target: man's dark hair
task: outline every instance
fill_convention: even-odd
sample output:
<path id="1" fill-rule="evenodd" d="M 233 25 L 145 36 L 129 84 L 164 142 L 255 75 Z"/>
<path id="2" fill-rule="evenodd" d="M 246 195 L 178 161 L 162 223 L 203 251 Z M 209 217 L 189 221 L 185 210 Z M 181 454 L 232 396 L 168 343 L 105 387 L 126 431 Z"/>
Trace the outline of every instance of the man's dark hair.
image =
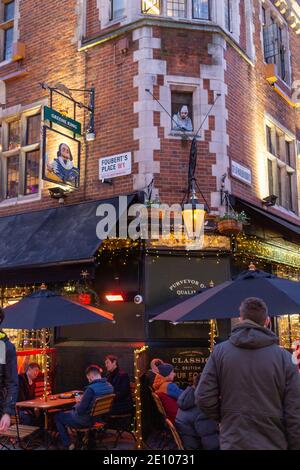
<path id="1" fill-rule="evenodd" d="M 32 362 L 28 364 L 26 368 L 26 372 L 30 369 L 38 368 L 39 370 L 41 369 L 40 365 L 36 362 Z"/>
<path id="2" fill-rule="evenodd" d="M 5 317 L 5 314 L 3 308 L 0 307 L 0 326 L 3 321 Z"/>
<path id="3" fill-rule="evenodd" d="M 250 320 L 256 323 L 261 326 L 265 326 L 265 322 L 268 317 L 268 309 L 266 303 L 262 299 L 253 297 L 249 297 L 244 300 L 241 304 L 240 309 L 240 315 L 243 320 Z"/>
<path id="4" fill-rule="evenodd" d="M 91 373 L 100 375 L 102 374 L 102 370 L 100 366 L 93 364 L 87 367 L 85 371 L 85 375 L 87 375 Z"/>
<path id="5" fill-rule="evenodd" d="M 105 356 L 105 360 L 107 360 L 107 359 L 111 361 L 111 362 L 115 362 L 117 366 L 119 365 L 118 362 L 118 357 L 114 355 L 110 354 Z"/>

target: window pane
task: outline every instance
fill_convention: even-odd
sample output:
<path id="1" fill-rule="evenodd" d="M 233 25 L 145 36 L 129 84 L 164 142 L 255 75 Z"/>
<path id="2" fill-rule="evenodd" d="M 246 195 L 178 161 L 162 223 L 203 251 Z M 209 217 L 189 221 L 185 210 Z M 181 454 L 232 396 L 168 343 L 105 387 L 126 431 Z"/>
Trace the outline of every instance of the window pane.
<path id="1" fill-rule="evenodd" d="M 225 28 L 229 31 L 231 31 L 231 0 L 225 0 Z"/>
<path id="2" fill-rule="evenodd" d="M 14 19 L 14 12 L 15 2 L 13 1 L 9 3 L 6 3 L 4 6 L 4 20 L 5 22 L 10 20 Z"/>
<path id="3" fill-rule="evenodd" d="M 292 187 L 292 182 L 293 174 L 289 173 L 287 173 L 287 185 L 286 192 L 287 190 L 286 199 L 286 208 L 291 211 L 293 211 L 293 206 Z"/>
<path id="4" fill-rule="evenodd" d="M 8 150 L 12 150 L 20 147 L 20 120 L 15 120 L 17 121 L 13 121 L 8 124 Z"/>
<path id="5" fill-rule="evenodd" d="M 125 13 L 125 4 L 124 0 L 111 0 L 111 19 L 115 19 L 123 17 Z"/>
<path id="6" fill-rule="evenodd" d="M 287 141 L 286 142 L 286 162 L 290 167 L 291 165 L 291 142 Z"/>
<path id="7" fill-rule="evenodd" d="M 35 151 L 26 153 L 25 162 L 25 195 L 38 193 L 39 188 L 39 170 L 40 154 L 40 150 Z"/>
<path id="8" fill-rule="evenodd" d="M 40 130 L 41 116 L 40 114 L 36 114 L 36 115 L 28 117 L 27 120 L 26 141 L 26 145 L 30 145 L 32 144 L 39 143 L 40 141 Z"/>
<path id="9" fill-rule="evenodd" d="M 193 0 L 193 18 L 198 19 L 210 19 L 210 0 Z"/>
<path id="10" fill-rule="evenodd" d="M 186 0 L 167 0 L 167 15 L 169 16 L 185 18 L 186 16 Z"/>
<path id="11" fill-rule="evenodd" d="M 7 185 L 6 198 L 13 198 L 18 196 L 19 178 L 19 156 L 15 156 L 7 158 Z"/>
<path id="12" fill-rule="evenodd" d="M 5 30 L 4 35 L 4 60 L 8 60 L 11 58 L 12 54 L 13 35 L 13 28 L 9 28 Z"/>
<path id="13" fill-rule="evenodd" d="M 142 0 L 142 13 L 146 14 L 150 14 L 159 15 L 161 11 L 161 9 L 160 0 Z"/>
<path id="14" fill-rule="evenodd" d="M 281 207 L 283 202 L 282 193 L 282 174 L 281 167 L 279 166 L 277 166 L 278 184 L 278 203 Z"/>
<path id="15" fill-rule="evenodd" d="M 268 126 L 266 126 L 267 145 L 267 149 L 269 153 L 275 154 L 274 149 L 272 143 L 272 131 L 270 127 Z"/>
<path id="16" fill-rule="evenodd" d="M 193 131 L 193 110 L 192 105 L 193 101 L 193 94 L 185 92 L 177 92 L 173 91 L 171 95 L 172 117 L 172 129 L 178 131 L 184 130 L 187 131 Z"/>
<path id="17" fill-rule="evenodd" d="M 273 169 L 273 164 L 272 160 L 268 159 L 268 177 L 269 191 L 269 195 L 273 195 L 274 193 L 274 186 Z"/>

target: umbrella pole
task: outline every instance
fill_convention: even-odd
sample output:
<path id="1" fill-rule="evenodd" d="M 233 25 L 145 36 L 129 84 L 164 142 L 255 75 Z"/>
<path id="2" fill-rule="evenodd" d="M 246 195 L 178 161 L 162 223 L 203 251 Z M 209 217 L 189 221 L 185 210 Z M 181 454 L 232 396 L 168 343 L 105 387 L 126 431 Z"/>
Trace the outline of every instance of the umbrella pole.
<path id="1" fill-rule="evenodd" d="M 42 353 L 43 359 L 44 379 L 44 388 L 43 397 L 46 402 L 47 400 L 47 396 L 48 380 L 47 361 L 47 345 L 46 334 L 46 330 L 47 329 L 43 328 L 41 334 L 42 332 Z"/>

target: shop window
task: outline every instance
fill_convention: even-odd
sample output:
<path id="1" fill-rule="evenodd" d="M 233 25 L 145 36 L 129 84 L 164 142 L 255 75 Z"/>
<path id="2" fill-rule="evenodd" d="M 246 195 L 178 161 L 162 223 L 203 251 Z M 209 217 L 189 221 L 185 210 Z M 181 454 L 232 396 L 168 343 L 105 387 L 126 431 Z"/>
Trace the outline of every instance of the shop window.
<path id="1" fill-rule="evenodd" d="M 193 0 L 193 18 L 196 19 L 204 19 L 209 20 L 210 18 L 210 0 Z"/>
<path id="2" fill-rule="evenodd" d="M 276 65 L 278 75 L 284 82 L 289 82 L 289 54 L 288 31 L 288 27 L 276 13 L 271 6 L 267 9 L 267 4 L 263 7 L 262 14 L 263 40 L 264 56 L 265 62 L 269 64 L 272 63 Z"/>
<path id="3" fill-rule="evenodd" d="M 40 113 L 27 113 L 16 119 L 2 122 L 2 144 L 3 150 L 2 154 L 1 177 L 2 185 L 1 199 L 9 199 L 37 194 L 39 191 L 40 179 L 40 134 L 41 118 Z"/>
<path id="4" fill-rule="evenodd" d="M 186 0 L 167 0 L 167 16 L 169 16 L 181 18 L 185 18 L 186 16 Z"/>
<path id="5" fill-rule="evenodd" d="M 161 14 L 161 0 L 142 0 L 142 13 L 144 14 L 148 14 L 157 15 Z"/>
<path id="6" fill-rule="evenodd" d="M 118 19 L 124 17 L 125 13 L 125 0 L 110 0 L 110 20 L 113 20 Z"/>
<path id="7" fill-rule="evenodd" d="M 189 132 L 193 131 L 193 92 L 184 92 L 172 91 L 171 94 L 172 127 L 172 130 L 176 131 Z"/>
<path id="8" fill-rule="evenodd" d="M 11 1 L 2 1 L 2 16 L 1 14 L 2 21 L 0 21 L 1 34 L 2 52 L 2 60 L 7 60 L 11 59 L 12 55 L 13 39 L 14 26 L 15 6 L 15 0 Z"/>
<path id="9" fill-rule="evenodd" d="M 296 203 L 295 198 L 297 194 L 296 179 L 296 171 L 295 167 L 296 163 L 295 154 L 295 140 L 293 140 L 281 129 L 277 126 L 270 123 L 266 124 L 266 147 L 268 154 L 268 159 L 267 163 L 268 167 L 268 175 L 269 195 L 277 195 L 277 204 L 291 211 L 295 211 Z"/>

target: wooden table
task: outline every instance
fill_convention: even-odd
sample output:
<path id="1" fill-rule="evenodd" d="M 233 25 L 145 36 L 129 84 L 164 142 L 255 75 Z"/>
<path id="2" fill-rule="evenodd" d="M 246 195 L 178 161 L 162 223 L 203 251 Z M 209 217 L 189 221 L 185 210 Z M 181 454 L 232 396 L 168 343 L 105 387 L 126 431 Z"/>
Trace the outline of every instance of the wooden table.
<path id="1" fill-rule="evenodd" d="M 42 397 L 36 398 L 32 400 L 17 402 L 16 405 L 17 408 L 26 408 L 37 409 L 41 410 L 44 414 L 45 420 L 45 434 L 47 434 L 49 422 L 48 421 L 48 413 L 57 409 L 62 412 L 64 408 L 69 408 L 73 406 L 76 402 L 75 397 L 69 398 L 68 399 L 64 398 L 59 398 L 60 393 L 54 395 L 49 395 L 46 400 Z M 77 391 L 65 392 L 63 393 L 74 393 L 79 391 L 75 390 Z"/>

